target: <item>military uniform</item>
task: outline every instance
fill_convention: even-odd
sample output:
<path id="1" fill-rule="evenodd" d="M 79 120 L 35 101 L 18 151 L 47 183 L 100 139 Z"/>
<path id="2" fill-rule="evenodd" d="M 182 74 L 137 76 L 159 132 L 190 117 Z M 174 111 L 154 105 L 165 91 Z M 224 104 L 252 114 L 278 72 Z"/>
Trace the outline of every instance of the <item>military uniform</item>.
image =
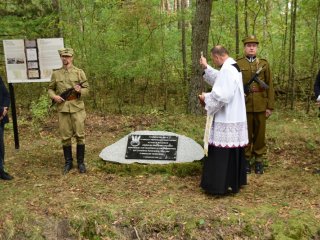
<path id="1" fill-rule="evenodd" d="M 66 163 L 65 170 L 69 171 L 72 167 L 72 153 L 71 149 L 72 137 L 76 137 L 77 147 L 77 157 L 78 165 L 83 164 L 85 140 L 85 134 L 84 123 L 86 116 L 85 107 L 83 99 L 85 97 L 89 94 L 89 85 L 84 71 L 72 65 L 68 68 L 61 68 L 53 71 L 48 88 L 48 93 L 51 99 L 52 98 L 57 95 L 61 95 L 66 90 L 74 87 L 77 85 L 81 85 L 81 89 L 80 93 L 74 92 L 66 99 L 60 103 L 57 103 L 57 108 L 59 120 L 59 126 Z M 73 56 L 73 49 L 65 49 L 59 50 L 60 56 Z"/>
<path id="2" fill-rule="evenodd" d="M 273 110 L 274 106 L 274 91 L 270 69 L 268 62 L 264 59 L 260 59 L 256 57 L 249 57 L 245 56 L 237 60 L 239 66 L 242 73 L 244 85 L 248 83 L 260 67 L 262 67 L 262 71 L 259 73 L 258 78 L 269 86 L 268 90 L 264 88 L 254 81 L 250 86 L 250 92 L 245 96 L 248 127 L 249 144 L 246 148 L 245 153 L 246 159 L 258 161 L 262 161 L 262 158 L 266 153 L 265 132 L 266 128 L 266 109 Z M 250 37 L 245 39 L 244 44 L 251 42 L 258 43 L 255 37 Z"/>
<path id="3" fill-rule="evenodd" d="M 80 69 L 73 66 L 71 68 L 67 69 L 62 68 L 54 71 L 53 72 L 50 83 L 48 89 L 48 93 L 51 98 L 56 95 L 59 95 L 66 90 L 73 87 L 78 84 L 82 84 L 81 95 L 77 97 L 75 92 L 65 101 L 57 104 L 57 110 L 59 113 L 59 127 L 63 145 L 71 145 L 71 138 L 75 136 L 78 144 L 85 144 L 84 126 L 84 122 L 86 115 L 85 111 L 85 107 L 83 99 L 88 93 L 88 82 L 86 78 L 85 73 Z"/>

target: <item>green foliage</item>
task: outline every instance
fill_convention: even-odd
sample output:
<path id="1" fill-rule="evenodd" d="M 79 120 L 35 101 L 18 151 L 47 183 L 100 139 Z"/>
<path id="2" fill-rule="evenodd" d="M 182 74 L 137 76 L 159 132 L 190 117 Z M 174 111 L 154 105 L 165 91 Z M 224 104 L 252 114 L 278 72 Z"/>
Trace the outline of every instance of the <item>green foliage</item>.
<path id="1" fill-rule="evenodd" d="M 41 121 L 45 120 L 48 115 L 48 110 L 50 106 L 50 103 L 48 97 L 46 93 L 44 93 L 44 94 L 40 96 L 38 100 L 34 101 L 32 101 L 31 106 L 31 112 L 33 120 L 36 123 L 43 122 Z"/>
<path id="2" fill-rule="evenodd" d="M 103 93 L 112 94 L 113 98 L 112 102 L 117 105 L 118 112 L 122 112 L 127 104 L 133 104 L 142 106 L 147 102 L 157 106 L 166 106 L 168 97 L 166 93 L 168 89 L 179 85 L 178 79 L 182 77 L 177 73 L 181 72 L 181 58 L 179 41 L 180 35 L 177 25 L 177 15 L 167 15 L 159 11 L 159 2 L 142 0 L 120 4 L 119 0 L 106 4 L 100 2 L 83 1 L 81 5 L 73 5 L 66 2 L 62 13 L 62 24 L 66 34 L 66 42 L 78 50 L 76 58 L 81 59 L 80 63 L 85 69 L 88 76 L 94 76 L 93 87 L 95 102 L 98 107 L 102 105 L 101 99 L 105 99 Z M 78 19 L 81 19 L 80 28 L 85 29 L 79 33 Z M 155 92 L 159 101 L 154 101 Z M 88 17 L 84 18 L 83 12 L 86 12 Z M 104 92 L 99 91 L 102 87 Z M 77 11 L 72 11 L 75 7 Z"/>
<path id="3" fill-rule="evenodd" d="M 7 17 L 0 19 L 1 39 L 63 37 L 66 45 L 74 48 L 76 52 L 75 59 L 75 65 L 84 69 L 89 79 L 92 94 L 88 102 L 93 109 L 103 112 L 116 112 L 121 113 L 133 111 L 138 112 L 143 112 L 147 109 L 154 109 L 171 112 L 185 112 L 188 94 L 188 83 L 183 79 L 181 45 L 181 30 L 178 26 L 182 18 L 186 18 L 187 54 L 187 62 L 190 74 L 191 52 L 191 37 L 193 14 L 196 5 L 194 0 L 184 14 L 178 11 L 165 11 L 161 9 L 159 0 L 141 0 L 129 1 L 113 0 L 107 1 L 99 0 L 59 1 L 59 8 L 50 0 L 0 1 L 0 14 Z M 288 83 L 288 57 L 289 37 L 284 35 L 290 31 L 290 11 L 287 17 L 285 12 L 287 1 L 281 0 L 274 1 L 249 1 L 246 9 L 243 1 L 239 1 L 239 32 L 240 40 L 245 36 L 245 13 L 247 13 L 248 33 L 257 35 L 260 42 L 259 53 L 261 58 L 265 58 L 270 62 L 276 88 L 286 90 Z M 320 26 L 317 21 L 318 9 L 318 0 L 300 2 L 297 14 L 296 34 L 295 71 L 296 78 L 295 89 L 299 95 L 301 101 L 305 101 L 311 94 L 311 87 L 319 61 L 319 42 L 317 38 Z M 223 44 L 230 50 L 231 56 L 235 57 L 235 24 L 234 17 L 237 12 L 233 1 L 218 0 L 213 2 L 209 42 L 209 48 L 216 44 Z M 29 107 L 29 103 L 35 98 L 29 94 L 31 88 L 37 99 L 41 95 L 39 84 L 29 84 L 27 88 L 19 85 L 17 103 L 23 107 Z M 240 41 L 240 50 L 243 46 Z"/>
<path id="4" fill-rule="evenodd" d="M 0 12 L 6 15 L 6 18 L 2 18 L 0 21 L 0 25 L 2 30 L 2 36 L 9 36 L 5 39 L 16 38 L 27 38 L 31 39 L 36 38 L 53 37 L 56 32 L 55 25 L 51 23 L 56 21 L 55 9 L 52 8 L 52 1 L 48 0 L 27 0 L 22 3 L 17 0 L 11 1 L 0 2 Z"/>

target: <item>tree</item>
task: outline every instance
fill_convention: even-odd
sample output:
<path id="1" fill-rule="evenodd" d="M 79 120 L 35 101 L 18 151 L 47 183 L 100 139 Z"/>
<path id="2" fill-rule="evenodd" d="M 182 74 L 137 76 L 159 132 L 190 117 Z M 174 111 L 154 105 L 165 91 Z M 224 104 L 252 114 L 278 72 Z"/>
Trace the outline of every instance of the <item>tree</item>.
<path id="1" fill-rule="evenodd" d="M 52 6 L 53 10 L 55 13 L 54 27 L 55 31 L 55 37 L 62 37 L 62 34 L 60 26 L 60 9 L 59 0 L 52 0 Z"/>
<path id="2" fill-rule="evenodd" d="M 318 72 L 317 66 L 316 64 L 319 59 L 319 45 L 318 47 L 319 42 L 319 38 L 318 29 L 320 25 L 320 0 L 318 0 L 316 9 L 317 15 L 316 13 L 315 24 L 313 40 L 313 52 L 310 70 L 311 74 L 310 80 L 309 83 L 309 92 L 307 100 L 307 108 L 306 112 L 308 113 L 310 110 L 311 96 L 313 96 L 313 89 L 314 79 L 316 78 L 317 70 Z"/>
<path id="3" fill-rule="evenodd" d="M 288 8 L 289 4 L 289 0 L 286 0 L 286 4 L 284 13 L 285 17 L 284 24 L 283 38 L 282 40 L 281 55 L 283 59 L 286 59 L 286 48 L 287 44 L 288 26 L 288 13 L 289 9 Z M 286 64 L 283 64 L 279 63 L 279 84 L 284 85 L 285 79 Z"/>
<path id="4" fill-rule="evenodd" d="M 186 34 L 186 28 L 187 26 L 185 16 L 185 10 L 187 7 L 187 0 L 182 0 L 181 3 L 181 12 L 182 16 L 181 23 L 181 42 L 182 56 L 183 70 L 183 74 L 184 82 L 187 82 L 188 78 L 188 74 L 187 59 L 187 53 Z"/>
<path id="5" fill-rule="evenodd" d="M 249 34 L 248 27 L 249 29 L 248 24 L 249 26 L 248 21 L 248 0 L 244 0 L 244 8 L 245 8 L 244 12 L 244 16 L 245 30 L 245 35 L 248 36 Z"/>
<path id="6" fill-rule="evenodd" d="M 297 0 L 292 0 L 291 5 L 292 3 L 291 10 L 291 19 L 290 34 L 289 55 L 289 70 L 288 77 L 289 75 L 288 83 L 289 91 L 286 93 L 290 95 L 290 107 L 293 111 L 294 106 L 295 94 L 295 81 L 296 75 L 294 66 L 295 64 L 295 54 L 296 34 L 296 16 L 297 4 Z"/>
<path id="7" fill-rule="evenodd" d="M 239 49 L 239 1 L 237 0 L 235 0 L 235 9 L 236 7 L 235 14 L 235 34 L 236 42 L 235 46 L 236 52 L 236 58 L 238 58 L 240 52 Z"/>
<path id="8" fill-rule="evenodd" d="M 290 100 L 303 100 L 308 108 L 312 105 L 311 99 L 313 82 L 319 66 L 319 33 L 320 29 L 319 0 L 299 1 L 297 6 L 294 33 L 292 28 L 294 23 L 292 18 L 294 5 L 294 0 L 237 0 L 233 1 L 193 0 L 107 0 L 8 0 L 0 2 L 0 15 L 6 16 L 0 19 L 0 39 L 29 39 L 58 37 L 63 36 L 65 45 L 76 48 L 75 65 L 85 70 L 91 85 L 91 97 L 88 104 L 92 109 L 104 112 L 124 111 L 128 110 L 143 111 L 151 109 L 173 111 L 202 112 L 197 100 L 197 95 L 203 91 L 205 85 L 202 79 L 202 71 L 198 63 L 201 50 L 207 58 L 208 34 L 210 39 L 209 46 L 221 44 L 229 49 L 233 58 L 242 50 L 241 38 L 256 33 L 261 45 L 258 56 L 268 59 L 272 70 L 274 82 L 279 98 L 287 92 L 287 103 L 290 107 Z M 19 84 L 16 88 L 17 96 L 23 96 L 23 100 L 16 100 L 24 108 L 43 91 L 40 87 L 47 83 L 31 83 L 27 85 Z M 0 71 L 3 75 L 5 65 L 3 60 L 0 64 Z M 4 57 L 2 48 L 0 40 L 0 57 Z M 212 7 L 216 13 L 211 14 Z M 293 45 L 293 38 L 297 40 Z"/>
<path id="9" fill-rule="evenodd" d="M 195 14 L 192 26 L 192 45 L 191 49 L 192 55 L 192 62 L 191 77 L 189 86 L 188 109 L 188 113 L 199 114 L 202 112 L 201 108 L 199 104 L 197 96 L 204 90 L 204 86 L 202 78 L 202 70 L 199 61 L 200 57 L 200 53 L 203 52 L 205 56 L 207 56 L 208 42 L 212 4 L 212 0 L 197 0 Z"/>
<path id="10" fill-rule="evenodd" d="M 162 10 L 168 11 L 172 10 L 171 9 L 170 1 L 168 0 L 161 0 L 161 6 Z"/>

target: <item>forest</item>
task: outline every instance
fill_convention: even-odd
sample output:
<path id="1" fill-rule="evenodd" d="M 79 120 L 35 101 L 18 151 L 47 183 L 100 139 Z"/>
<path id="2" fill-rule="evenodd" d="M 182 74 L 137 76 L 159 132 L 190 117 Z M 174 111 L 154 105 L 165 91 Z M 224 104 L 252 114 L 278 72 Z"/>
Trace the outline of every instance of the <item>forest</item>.
<path id="1" fill-rule="evenodd" d="M 12 183 L 0 183 L 0 239 L 207 239 L 320 239 L 320 192 L 319 175 L 312 173 L 320 168 L 319 156 L 320 150 L 319 110 L 316 106 L 313 86 L 320 67 L 320 0 L 88 0 L 0 0 L 0 74 L 7 86 L 7 80 L 3 46 L 3 40 L 16 39 L 63 38 L 65 46 L 74 48 L 74 65 L 84 70 L 90 85 L 90 96 L 86 99 L 87 119 L 87 155 L 88 173 L 81 177 L 75 170 L 66 176 L 61 175 L 63 159 L 57 128 L 57 119 L 47 92 L 48 83 L 14 83 L 15 98 L 21 144 L 20 150 L 14 149 L 13 123 L 6 125 L 6 166 L 15 177 Z M 199 189 L 202 161 L 178 165 L 173 163 L 168 166 L 120 165 L 103 162 L 98 156 L 101 150 L 132 131 L 141 129 L 171 131 L 189 136 L 202 145 L 203 131 L 205 124 L 204 112 L 197 99 L 199 93 L 210 90 L 203 80 L 199 60 L 201 51 L 209 60 L 211 48 L 218 44 L 225 46 L 235 60 L 243 56 L 243 39 L 249 35 L 255 35 L 259 40 L 258 56 L 269 61 L 276 95 L 276 108 L 267 125 L 268 160 L 266 173 L 261 176 L 250 175 L 248 185 L 237 195 L 223 198 L 206 196 Z"/>
<path id="2" fill-rule="evenodd" d="M 122 0 L 99 1 L 47 0 L 12 0 L 0 2 L 1 21 L 1 39 L 27 39 L 63 37 L 66 45 L 76 50 L 75 65 L 85 70 L 92 88 L 90 102 L 92 109 L 103 112 L 124 112 L 128 110 L 141 112 L 152 109 L 167 111 L 178 111 L 196 113 L 198 106 L 194 99 L 194 93 L 203 91 L 206 86 L 199 81 L 199 67 L 197 63 L 200 55 L 199 48 L 206 53 L 215 45 L 220 44 L 228 48 L 233 58 L 237 58 L 243 55 L 243 45 L 241 40 L 248 35 L 255 34 L 260 41 L 259 56 L 268 60 L 272 68 L 273 79 L 277 94 L 286 107 L 293 109 L 297 103 L 302 103 L 308 112 L 313 100 L 313 84 L 319 68 L 319 20 L 320 4 L 318 0 L 302 1 L 281 0 L 267 1 L 262 0 L 212 1 L 197 1 L 205 12 L 196 11 L 196 1 L 178 0 Z M 37 100 L 44 92 L 45 84 L 28 84 L 16 86 L 19 95 L 26 95 L 23 102 L 17 101 L 24 107 L 30 107 L 31 102 Z M 198 21 L 206 23 L 202 32 L 192 27 Z M 4 62 L 1 61 L 1 75 L 5 76 Z M 3 57 L 3 49 L 1 45 L 0 52 Z"/>

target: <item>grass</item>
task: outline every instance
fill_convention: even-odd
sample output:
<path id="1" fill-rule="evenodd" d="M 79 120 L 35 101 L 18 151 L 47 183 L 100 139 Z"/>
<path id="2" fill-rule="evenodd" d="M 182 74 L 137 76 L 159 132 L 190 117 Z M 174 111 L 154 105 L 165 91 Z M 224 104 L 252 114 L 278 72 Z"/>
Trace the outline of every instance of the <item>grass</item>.
<path id="1" fill-rule="evenodd" d="M 163 130 L 176 132 L 192 138 L 201 143 L 205 118 L 180 114 L 153 113 L 133 116 L 125 115 L 100 115 L 88 114 L 87 127 L 87 149 L 86 160 L 89 172 L 82 176 L 74 169 L 67 176 L 62 175 L 63 159 L 57 131 L 57 121 L 55 116 L 47 119 L 35 129 L 35 125 L 23 118 L 19 118 L 20 150 L 14 150 L 12 126 L 8 125 L 6 130 L 6 169 L 16 177 L 12 182 L 0 181 L 0 239 L 161 239 L 320 239 L 320 176 L 311 172 L 319 166 L 320 120 L 315 117 L 316 113 L 291 112 L 287 110 L 278 110 L 268 121 L 267 133 L 268 151 L 268 167 L 265 174 L 258 176 L 253 174 L 249 175 L 248 185 L 241 190 L 239 194 L 225 197 L 216 197 L 205 195 L 199 188 L 202 165 L 200 161 L 186 164 L 154 165 L 143 165 L 139 164 L 125 165 L 103 162 L 98 156 L 101 150 L 134 130 Z"/>

